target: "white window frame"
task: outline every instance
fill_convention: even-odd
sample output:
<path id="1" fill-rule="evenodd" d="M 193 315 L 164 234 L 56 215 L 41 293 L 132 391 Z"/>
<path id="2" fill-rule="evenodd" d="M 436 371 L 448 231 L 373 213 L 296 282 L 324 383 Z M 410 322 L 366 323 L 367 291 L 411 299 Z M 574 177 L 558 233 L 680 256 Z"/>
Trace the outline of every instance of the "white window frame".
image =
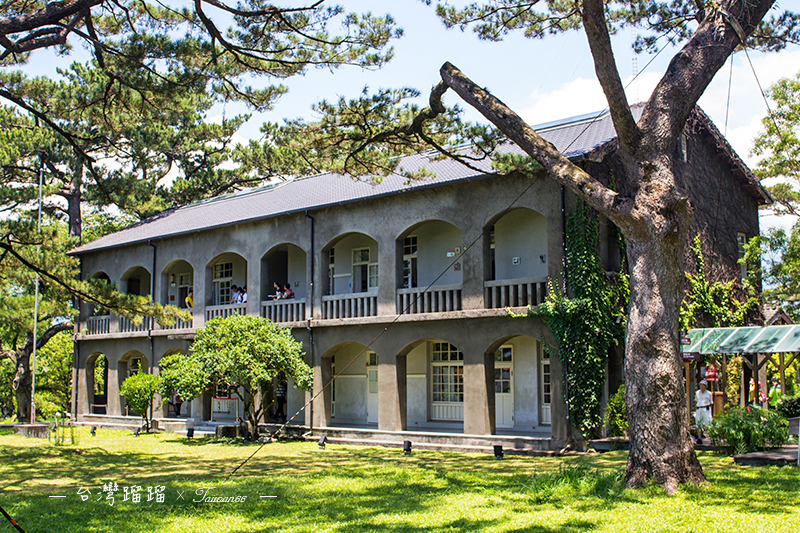
<path id="1" fill-rule="evenodd" d="M 431 346 L 431 377 L 431 399 L 433 404 L 463 404 L 464 389 L 463 366 L 463 353 L 450 343 L 444 342 L 433 342 Z"/>
<path id="2" fill-rule="evenodd" d="M 214 264 L 212 276 L 214 289 L 214 305 L 229 305 L 232 294 L 231 290 L 233 275 L 233 261 L 227 261 Z M 222 298 L 223 292 L 227 294 L 227 298 Z M 230 265 L 229 269 L 226 265 Z"/>
<path id="3" fill-rule="evenodd" d="M 367 279 L 367 292 L 378 288 L 378 262 L 370 262 L 371 256 L 371 252 L 370 247 L 361 247 L 357 248 L 353 248 L 351 253 L 352 289 L 352 293 L 364 292 L 356 289 L 356 280 L 362 278 L 356 275 L 356 268 L 362 268 L 366 267 L 365 271 Z M 359 255 L 359 259 L 357 260 L 357 253 L 362 254 L 366 250 L 366 260 L 363 259 L 363 255 Z"/>
<path id="4" fill-rule="evenodd" d="M 745 247 L 747 243 L 747 235 L 743 232 L 737 232 L 737 253 L 738 259 L 743 259 L 745 254 Z M 740 270 L 740 274 L 741 282 L 745 280 L 747 276 L 747 265 L 743 262 L 739 264 Z"/>
<path id="5" fill-rule="evenodd" d="M 413 288 L 417 287 L 417 260 L 418 244 L 417 235 L 410 235 L 404 239 L 403 248 L 403 288 Z"/>

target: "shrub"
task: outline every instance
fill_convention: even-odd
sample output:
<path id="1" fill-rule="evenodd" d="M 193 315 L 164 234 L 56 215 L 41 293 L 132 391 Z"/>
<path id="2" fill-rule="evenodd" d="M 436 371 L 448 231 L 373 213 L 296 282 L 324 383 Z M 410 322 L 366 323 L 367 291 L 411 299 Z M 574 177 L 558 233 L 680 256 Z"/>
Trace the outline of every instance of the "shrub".
<path id="1" fill-rule="evenodd" d="M 624 397 L 625 391 L 625 387 L 623 384 L 612 397 L 608 401 L 606 412 L 605 421 L 609 437 L 622 437 L 626 435 L 628 427 L 628 422 L 626 414 L 626 407 Z"/>
<path id="2" fill-rule="evenodd" d="M 800 395 L 796 396 L 790 397 L 784 397 L 779 400 L 776 408 L 779 413 L 786 418 L 800 417 Z"/>
<path id="3" fill-rule="evenodd" d="M 124 397 L 129 407 L 143 418 L 143 425 L 146 431 L 150 431 L 151 423 L 150 412 L 155 393 L 162 389 L 163 380 L 158 376 L 142 372 L 138 372 L 125 379 L 120 388 L 120 395 Z"/>
<path id="4" fill-rule="evenodd" d="M 788 429 L 788 424 L 785 418 L 775 411 L 769 411 L 753 406 L 749 406 L 745 408 L 737 407 L 728 410 L 706 427 L 706 431 L 715 444 L 720 445 L 724 442 L 733 454 L 739 454 L 783 445 L 789 440 Z"/>

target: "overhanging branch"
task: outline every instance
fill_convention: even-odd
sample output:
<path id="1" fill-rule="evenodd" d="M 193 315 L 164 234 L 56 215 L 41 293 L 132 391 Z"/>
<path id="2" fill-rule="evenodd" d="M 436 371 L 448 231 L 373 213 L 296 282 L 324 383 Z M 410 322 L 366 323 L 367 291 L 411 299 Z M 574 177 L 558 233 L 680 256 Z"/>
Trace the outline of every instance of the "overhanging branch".
<path id="1" fill-rule="evenodd" d="M 632 204 L 631 199 L 621 198 L 619 194 L 605 186 L 569 160 L 550 143 L 546 141 L 540 136 L 512 110 L 485 89 L 479 87 L 448 61 L 440 68 L 440 74 L 444 83 L 479 112 L 526 153 L 544 167 L 556 181 L 570 189 L 591 206 L 616 223 L 620 223 L 630 211 Z"/>

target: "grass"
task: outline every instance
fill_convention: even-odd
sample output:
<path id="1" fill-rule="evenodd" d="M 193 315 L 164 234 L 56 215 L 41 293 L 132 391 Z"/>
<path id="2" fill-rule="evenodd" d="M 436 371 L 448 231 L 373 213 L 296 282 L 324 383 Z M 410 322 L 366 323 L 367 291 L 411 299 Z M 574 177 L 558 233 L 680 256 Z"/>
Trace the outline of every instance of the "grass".
<path id="1" fill-rule="evenodd" d="M 700 458 L 711 484 L 698 487 L 683 487 L 675 497 L 668 497 L 656 486 L 631 491 L 623 486 L 626 452 L 559 458 L 507 456 L 502 462 L 489 455 L 417 451 L 405 457 L 400 450 L 330 445 L 323 451 L 314 443 L 282 442 L 267 445 L 229 481 L 224 477 L 256 449 L 256 445 L 211 439 L 193 439 L 168 434 L 133 436 L 129 433 L 101 429 L 93 439 L 83 427 L 78 445 L 56 447 L 42 441 L 12 436 L 9 430 L 0 429 L 0 503 L 29 533 L 54 531 L 171 532 L 242 532 L 269 531 L 294 532 L 433 531 L 540 532 L 797 532 L 800 513 L 800 470 L 789 467 L 739 467 L 728 458 L 704 453 Z M 205 488 L 210 496 L 246 498 L 240 503 L 193 502 Z M 137 484 L 143 487 L 142 503 L 122 502 L 123 490 Z M 146 502 L 147 487 L 164 486 L 165 503 Z M 119 487 L 113 507 L 103 498 L 103 485 L 115 481 Z M 0 533 L 15 531 L 0 515 Z M 82 502 L 78 490 L 89 489 L 93 496 Z"/>

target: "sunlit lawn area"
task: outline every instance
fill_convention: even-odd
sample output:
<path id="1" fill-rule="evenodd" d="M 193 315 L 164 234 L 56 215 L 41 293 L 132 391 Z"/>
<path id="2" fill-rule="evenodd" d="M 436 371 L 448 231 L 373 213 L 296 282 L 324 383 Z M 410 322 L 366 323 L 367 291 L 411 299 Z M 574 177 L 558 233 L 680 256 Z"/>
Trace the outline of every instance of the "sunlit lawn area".
<path id="1" fill-rule="evenodd" d="M 625 489 L 621 481 L 626 453 L 556 458 L 507 456 L 502 462 L 486 455 L 418 451 L 404 457 L 401 450 L 330 445 L 323 451 L 314 443 L 269 443 L 229 481 L 224 477 L 258 446 L 165 434 L 134 437 L 128 432 L 101 430 L 94 439 L 83 427 L 78 445 L 55 447 L 44 441 L 15 437 L 7 429 L 0 432 L 0 503 L 29 533 L 88 531 L 121 532 L 380 531 L 424 531 L 569 532 L 595 531 L 644 532 L 797 532 L 800 528 L 800 469 L 789 467 L 738 467 L 728 458 L 706 453 L 700 457 L 711 484 L 699 488 L 683 487 L 676 497 L 667 497 L 656 486 L 634 491 Z M 141 502 L 124 501 L 124 489 L 141 485 Z M 164 486 L 164 502 L 148 501 L 148 487 Z M 109 482 L 117 483 L 114 506 L 110 506 L 102 487 Z M 246 499 L 241 502 L 197 502 L 205 489 L 210 498 Z M 15 531 L 7 522 L 0 522 L 0 532 Z"/>

